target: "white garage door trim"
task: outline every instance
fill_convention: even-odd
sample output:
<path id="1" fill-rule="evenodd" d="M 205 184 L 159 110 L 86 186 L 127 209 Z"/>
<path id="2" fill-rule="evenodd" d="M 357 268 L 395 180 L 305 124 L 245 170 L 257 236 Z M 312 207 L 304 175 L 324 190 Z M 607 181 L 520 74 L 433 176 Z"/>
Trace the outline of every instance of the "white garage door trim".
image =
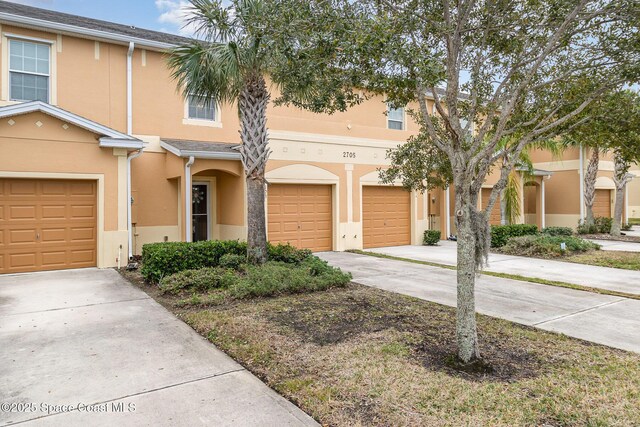
<path id="1" fill-rule="evenodd" d="M 77 180 L 89 180 L 97 182 L 97 261 L 97 268 L 105 268 L 105 263 L 103 259 L 104 225 L 104 174 L 98 174 L 62 173 L 38 172 L 6 172 L 0 171 L 0 178 L 46 179 Z"/>

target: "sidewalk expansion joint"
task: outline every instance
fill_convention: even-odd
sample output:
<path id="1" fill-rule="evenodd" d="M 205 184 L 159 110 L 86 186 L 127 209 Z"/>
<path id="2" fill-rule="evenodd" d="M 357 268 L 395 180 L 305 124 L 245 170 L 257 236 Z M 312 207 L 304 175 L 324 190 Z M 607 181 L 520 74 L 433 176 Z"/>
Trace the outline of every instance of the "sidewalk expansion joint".
<path id="1" fill-rule="evenodd" d="M 238 372 L 246 371 L 245 367 L 231 370 L 194 379 L 172 384 L 122 396 L 102 401 L 87 404 L 86 406 L 93 406 L 100 405 L 138 396 L 149 394 L 151 393 L 168 389 L 201 381 L 219 377 Z M 18 421 L 9 425 L 16 425 L 50 417 L 62 414 L 66 414 L 75 412 L 79 412 L 76 410 L 69 412 L 57 412 L 25 420 Z"/>
<path id="2" fill-rule="evenodd" d="M 148 296 L 145 297 L 128 299 L 123 300 L 111 301 L 81 305 L 74 306 L 60 307 L 43 310 L 32 311 L 0 315 L 0 317 L 8 317 L 29 314 L 43 313 L 57 311 L 73 309 L 103 305 L 114 304 L 126 302 L 140 301 L 144 300 L 148 300 L 151 298 Z"/>
<path id="3" fill-rule="evenodd" d="M 554 318 L 545 320 L 532 324 L 532 326 L 538 326 L 547 323 L 567 318 L 584 313 L 595 310 L 624 301 L 629 300 L 626 298 L 620 298 L 615 300 L 600 304 L 590 307 L 574 312 L 563 315 L 558 316 Z"/>

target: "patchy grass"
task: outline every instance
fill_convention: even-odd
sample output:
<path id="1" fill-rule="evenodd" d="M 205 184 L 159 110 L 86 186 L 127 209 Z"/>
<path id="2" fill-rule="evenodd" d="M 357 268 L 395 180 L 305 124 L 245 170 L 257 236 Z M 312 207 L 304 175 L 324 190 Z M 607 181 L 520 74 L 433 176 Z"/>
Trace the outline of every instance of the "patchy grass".
<path id="1" fill-rule="evenodd" d="M 574 255 L 565 259 L 568 261 L 576 263 L 624 269 L 640 271 L 640 253 L 636 252 L 610 251 L 596 251 L 587 253 Z"/>
<path id="2" fill-rule="evenodd" d="M 623 297 L 627 298 L 640 300 L 640 295 L 592 287 L 559 281 L 533 277 L 523 276 L 515 274 L 487 271 L 486 270 L 479 273 L 489 276 L 516 280 L 553 286 L 561 287 L 578 290 L 606 295 Z M 366 255 L 375 257 L 389 259 L 442 268 L 453 270 L 458 270 L 455 266 L 426 261 L 417 260 L 372 252 L 359 250 L 349 250 L 346 252 L 356 253 L 362 255 Z M 570 259 L 564 259 L 568 261 Z"/>
<path id="3" fill-rule="evenodd" d="M 485 365 L 473 371 L 460 369 L 454 358 L 455 310 L 441 305 L 358 285 L 315 293 L 233 301 L 206 309 L 176 307 L 177 299 L 137 279 L 135 273 L 124 273 L 131 279 L 203 335 L 324 425 L 488 425 L 495 426 L 536 425 L 566 426 L 571 425 L 640 425 L 640 413 L 636 408 L 640 397 L 640 356 L 484 316 L 478 316 L 480 339 Z"/>

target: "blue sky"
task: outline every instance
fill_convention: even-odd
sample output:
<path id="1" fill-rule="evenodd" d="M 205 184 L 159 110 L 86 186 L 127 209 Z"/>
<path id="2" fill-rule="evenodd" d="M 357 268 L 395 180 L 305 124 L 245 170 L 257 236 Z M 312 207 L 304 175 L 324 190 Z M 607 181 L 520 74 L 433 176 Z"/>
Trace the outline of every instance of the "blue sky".
<path id="1" fill-rule="evenodd" d="M 188 5 L 188 1 L 184 0 L 8 0 L 14 2 L 98 19 L 160 31 L 178 34 L 185 34 L 189 31 L 182 29 L 184 21 L 184 7 Z"/>

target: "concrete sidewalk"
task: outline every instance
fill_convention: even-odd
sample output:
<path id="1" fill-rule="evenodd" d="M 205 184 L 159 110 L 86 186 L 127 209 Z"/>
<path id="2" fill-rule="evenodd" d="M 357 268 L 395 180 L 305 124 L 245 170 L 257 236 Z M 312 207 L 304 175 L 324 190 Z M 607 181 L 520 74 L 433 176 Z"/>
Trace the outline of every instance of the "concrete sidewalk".
<path id="1" fill-rule="evenodd" d="M 634 252 L 640 252 L 640 243 L 611 240 L 597 239 L 586 239 L 601 246 L 601 250 L 608 251 Z"/>
<path id="2" fill-rule="evenodd" d="M 476 309 L 480 313 L 551 331 L 559 332 L 574 337 L 622 349 L 640 353 L 640 301 L 557 287 L 480 275 L 477 282 L 476 295 Z M 334 265 L 352 273 L 355 282 L 451 306 L 456 306 L 456 272 L 446 269 L 350 253 L 325 252 L 317 255 Z"/>
<path id="3" fill-rule="evenodd" d="M 539 278 L 604 289 L 640 295 L 640 271 L 636 271 L 579 264 L 559 261 L 491 253 L 489 257 L 489 265 L 484 270 L 495 272 L 514 274 L 526 277 Z M 404 246 L 376 248 L 367 251 L 399 257 L 456 266 L 457 254 L 457 243 L 449 241 L 441 241 L 438 246 Z"/>
<path id="4" fill-rule="evenodd" d="M 0 277 L 0 404 L 32 404 L 36 406 L 15 407 L 13 411 L 0 410 L 0 425 L 25 422 L 29 425 L 103 426 L 246 425 L 283 425 L 292 426 L 317 425 L 314 420 L 294 405 L 279 395 L 141 291 L 124 280 L 113 270 L 87 269 Z"/>

